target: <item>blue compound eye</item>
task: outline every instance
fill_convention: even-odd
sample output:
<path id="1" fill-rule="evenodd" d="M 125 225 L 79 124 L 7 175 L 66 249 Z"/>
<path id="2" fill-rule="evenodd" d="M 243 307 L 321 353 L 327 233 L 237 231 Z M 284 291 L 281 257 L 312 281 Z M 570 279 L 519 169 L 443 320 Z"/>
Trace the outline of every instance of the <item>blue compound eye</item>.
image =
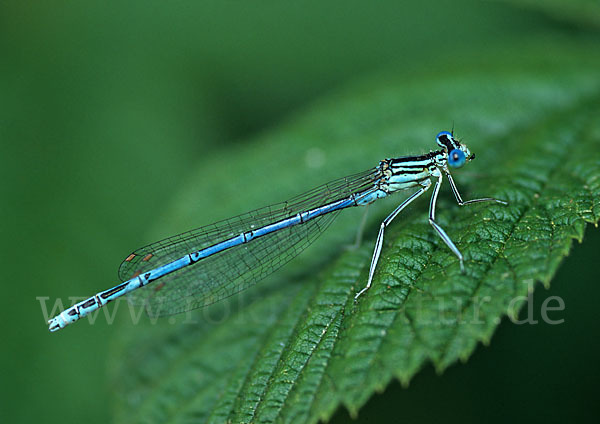
<path id="1" fill-rule="evenodd" d="M 458 149 L 453 149 L 450 153 L 448 157 L 448 162 L 449 166 L 456 168 L 462 167 L 465 163 L 466 162 L 466 158 L 464 152 Z"/>

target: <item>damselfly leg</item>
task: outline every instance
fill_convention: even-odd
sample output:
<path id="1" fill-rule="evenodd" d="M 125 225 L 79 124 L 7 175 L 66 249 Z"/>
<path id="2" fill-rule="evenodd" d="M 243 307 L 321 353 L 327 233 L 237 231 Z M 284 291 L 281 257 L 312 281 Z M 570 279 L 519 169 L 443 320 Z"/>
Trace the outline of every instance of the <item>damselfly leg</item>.
<path id="1" fill-rule="evenodd" d="M 391 222 L 405 207 L 422 194 L 430 187 L 431 183 L 422 188 L 399 205 L 381 224 L 375 246 L 375 248 L 370 267 L 367 285 L 359 292 L 355 295 L 355 300 L 371 287 L 374 274 L 381 253 L 383 242 L 384 230 Z M 434 187 L 432 196 L 430 201 L 429 216 L 429 222 L 444 242 L 457 257 L 459 261 L 461 272 L 465 273 L 464 262 L 464 257 L 451 239 L 440 225 L 436 222 L 435 217 L 437 200 L 443 178 L 442 172 L 438 168 L 431 171 L 431 176 L 437 178 Z M 493 198 L 482 198 L 465 201 L 464 202 L 450 173 L 447 169 L 443 169 L 450 183 L 451 188 L 458 204 L 462 206 L 470 204 L 485 202 L 495 202 L 505 205 L 509 204 L 505 201 Z"/>
<path id="2" fill-rule="evenodd" d="M 370 267 L 367 285 L 359 292 L 355 296 L 355 300 L 371 287 L 373 277 L 382 248 L 385 229 L 400 212 L 413 201 L 427 191 L 432 184 L 427 180 L 430 183 L 423 187 L 413 194 L 399 205 L 381 224 L 377 238 L 373 255 Z"/>
<path id="3" fill-rule="evenodd" d="M 345 246 L 346 249 L 351 251 L 356 250 L 361 246 L 368 215 L 369 205 L 367 204 L 364 208 L 360 222 L 358 228 L 356 232 L 355 239 L 354 243 Z"/>
<path id="4" fill-rule="evenodd" d="M 465 201 L 464 202 L 449 171 L 445 169 L 445 173 L 449 181 L 452 190 L 458 204 L 462 206 L 475 203 L 488 202 L 494 202 L 499 203 L 503 205 L 508 205 L 508 202 L 499 199 L 493 198 L 482 198 Z"/>
<path id="5" fill-rule="evenodd" d="M 429 218 L 429 222 L 434 228 L 439 235 L 445 243 L 457 257 L 459 259 L 461 272 L 464 272 L 464 265 L 463 256 L 447 234 L 435 221 L 435 215 L 437 199 L 441 185 L 443 177 L 442 173 L 438 170 L 434 171 L 433 175 L 438 177 L 434 187 L 434 191 L 430 201 Z"/>

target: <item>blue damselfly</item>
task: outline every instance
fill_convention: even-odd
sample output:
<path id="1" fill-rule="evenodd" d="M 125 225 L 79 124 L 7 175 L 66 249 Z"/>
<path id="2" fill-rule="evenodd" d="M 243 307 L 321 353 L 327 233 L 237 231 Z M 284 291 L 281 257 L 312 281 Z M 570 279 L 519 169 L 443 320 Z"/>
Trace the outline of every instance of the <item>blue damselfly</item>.
<path id="1" fill-rule="evenodd" d="M 476 156 L 451 133 L 443 130 L 435 137 L 440 149 L 424 155 L 385 159 L 375 168 L 330 182 L 284 202 L 266 207 L 162 240 L 136 250 L 123 261 L 119 269 L 121 283 L 72 306 L 48 321 L 50 331 L 57 331 L 127 293 L 132 303 L 145 306 L 149 315 L 160 316 L 182 312 L 211 304 L 242 290 L 273 272 L 297 255 L 315 240 L 328 226 L 342 209 L 367 205 L 398 191 L 415 187 L 417 191 L 401 203 L 381 224 L 376 241 L 366 286 L 356 295 L 356 299 L 370 288 L 382 248 L 385 229 L 403 209 L 433 186 L 429 210 L 429 222 L 445 243 L 458 258 L 461 270 L 464 271 L 463 256 L 446 233 L 435 220 L 436 203 L 442 180 L 445 174 L 459 206 L 488 201 L 506 204 L 502 199 L 486 198 L 463 201 L 448 168 L 459 168 Z"/>

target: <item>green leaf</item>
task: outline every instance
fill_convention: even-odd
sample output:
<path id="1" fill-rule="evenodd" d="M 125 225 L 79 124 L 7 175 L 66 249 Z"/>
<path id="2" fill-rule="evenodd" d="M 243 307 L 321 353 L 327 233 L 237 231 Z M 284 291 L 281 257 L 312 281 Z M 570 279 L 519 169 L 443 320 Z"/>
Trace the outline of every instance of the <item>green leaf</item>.
<path id="1" fill-rule="evenodd" d="M 571 23 L 577 25 L 596 29 L 600 28 L 600 3 L 596 0 L 573 0 L 569 1 L 555 0 L 501 0 L 506 2 L 515 4 L 515 5 L 540 11 L 557 20 Z"/>
<path id="2" fill-rule="evenodd" d="M 177 318 L 121 326 L 112 361 L 117 422 L 315 422 L 328 419 L 341 404 L 355 414 L 374 392 L 382 390 L 395 377 L 405 384 L 430 360 L 440 372 L 458 360 L 466 360 L 480 341 L 488 344 L 499 321 L 506 315 L 516 317 L 526 295 L 538 280 L 547 286 L 575 239 L 581 241 L 586 223 L 598 223 L 600 209 L 600 81 L 597 76 L 599 58 L 587 54 L 592 46 L 580 41 L 577 45 L 554 43 L 549 55 L 546 43 L 521 49 L 521 53 L 510 52 L 510 64 L 499 51 L 490 57 L 461 57 L 461 64 L 443 63 L 443 72 L 423 72 L 411 78 L 400 73 L 375 76 L 327 98 L 291 122 L 221 155 L 206 158 L 174 204 L 160 231 L 179 231 L 201 219 L 215 219 L 291 196 L 334 177 L 375 166 L 381 157 L 420 153 L 434 147 L 434 134 L 456 123 L 456 132 L 477 156 L 477 160 L 453 174 L 465 198 L 492 196 L 509 200 L 510 206 L 480 204 L 459 208 L 444 184 L 436 218 L 465 255 L 466 273 L 461 275 L 457 260 L 427 223 L 427 200 L 417 201 L 389 227 L 372 289 L 355 304 L 352 296 L 364 286 L 378 223 L 405 197 L 401 195 L 373 205 L 365 235 L 368 239 L 355 251 L 342 247 L 351 241 L 361 216 L 350 210 L 308 252 L 268 279 L 223 303 Z"/>

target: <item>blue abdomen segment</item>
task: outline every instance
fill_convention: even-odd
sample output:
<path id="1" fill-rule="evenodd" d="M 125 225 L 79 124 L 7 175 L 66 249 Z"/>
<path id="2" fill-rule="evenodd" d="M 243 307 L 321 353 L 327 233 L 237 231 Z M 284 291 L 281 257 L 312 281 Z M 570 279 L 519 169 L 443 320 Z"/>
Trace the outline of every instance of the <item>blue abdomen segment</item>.
<path id="1" fill-rule="evenodd" d="M 356 204 L 362 206 L 367 205 L 374 202 L 379 199 L 386 197 L 389 194 L 380 189 L 374 189 L 376 190 L 371 190 L 361 194 L 355 196 Z"/>
<path id="2" fill-rule="evenodd" d="M 285 228 L 290 227 L 306 222 L 323 215 L 349 207 L 358 205 L 354 194 L 350 197 L 299 213 L 291 217 L 265 226 L 252 231 L 245 232 L 204 249 L 190 253 L 178 259 L 138 275 L 112 288 L 99 293 L 85 300 L 74 305 L 48 321 L 50 331 L 56 331 L 72 323 L 118 298 L 166 275 L 186 267 L 202 259 L 231 248 L 248 242 L 254 239 Z"/>

